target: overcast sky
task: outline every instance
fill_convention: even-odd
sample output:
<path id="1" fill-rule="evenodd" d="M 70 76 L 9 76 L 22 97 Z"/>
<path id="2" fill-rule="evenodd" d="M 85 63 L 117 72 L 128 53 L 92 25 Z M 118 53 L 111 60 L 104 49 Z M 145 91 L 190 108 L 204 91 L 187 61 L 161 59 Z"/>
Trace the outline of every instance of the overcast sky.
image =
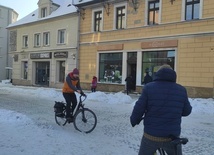
<path id="1" fill-rule="evenodd" d="M 24 17 L 32 12 L 37 9 L 38 5 L 37 7 L 37 4 L 39 0 L 0 0 L 0 5 L 2 5 L 10 8 L 14 10 L 19 14 L 18 19 L 18 20 Z"/>

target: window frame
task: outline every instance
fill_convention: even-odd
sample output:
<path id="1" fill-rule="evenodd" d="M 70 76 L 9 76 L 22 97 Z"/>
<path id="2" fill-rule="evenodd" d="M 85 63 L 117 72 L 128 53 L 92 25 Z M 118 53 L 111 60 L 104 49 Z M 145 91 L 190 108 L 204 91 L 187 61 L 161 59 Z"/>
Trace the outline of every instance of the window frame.
<path id="1" fill-rule="evenodd" d="M 103 30 L 103 9 L 95 9 L 93 10 L 92 11 L 92 30 L 91 28 L 92 32 L 99 32 Z M 96 12 L 101 12 L 101 17 L 100 15 L 101 19 L 99 23 L 100 23 L 99 26 L 100 24 L 99 29 L 100 30 L 95 30 L 96 25 L 96 21 L 94 20 L 96 20 L 95 13 L 98 13 Z"/>
<path id="2" fill-rule="evenodd" d="M 115 30 L 117 30 L 126 29 L 127 25 L 127 3 L 121 3 L 114 6 L 114 20 L 113 25 L 114 23 L 113 28 Z M 124 17 L 124 25 L 121 25 L 124 27 L 119 28 L 117 27 L 118 21 L 117 10 L 118 8 L 122 8 L 123 6 L 125 10 L 124 13 L 125 11 L 124 15 L 125 13 Z M 123 22 L 123 21 L 121 22 L 122 24 Z"/>
<path id="3" fill-rule="evenodd" d="M 65 38 L 66 40 L 66 29 L 59 29 L 57 35 L 57 44 L 65 44 L 66 42 Z M 62 37 L 62 33 L 60 32 L 64 32 L 63 35 Z"/>
<path id="4" fill-rule="evenodd" d="M 34 36 L 34 47 L 40 47 L 41 45 L 41 34 L 39 33 L 35 33 Z"/>
<path id="5" fill-rule="evenodd" d="M 28 46 L 28 35 L 23 35 L 23 48 L 28 48 L 29 44 Z"/>
<path id="6" fill-rule="evenodd" d="M 185 21 L 198 20 L 196 19 L 186 20 L 186 0 L 182 0 L 182 10 L 181 21 Z M 200 0 L 199 5 L 199 18 L 197 19 L 202 19 L 203 8 L 203 4 L 204 0 Z"/>
<path id="7" fill-rule="evenodd" d="M 42 9 L 41 7 L 41 18 L 43 18 L 47 16 L 47 7 L 43 7 Z"/>
<path id="8" fill-rule="evenodd" d="M 43 46 L 49 46 L 50 44 L 50 32 L 43 32 Z M 47 35 L 47 36 L 46 37 L 46 35 Z"/>

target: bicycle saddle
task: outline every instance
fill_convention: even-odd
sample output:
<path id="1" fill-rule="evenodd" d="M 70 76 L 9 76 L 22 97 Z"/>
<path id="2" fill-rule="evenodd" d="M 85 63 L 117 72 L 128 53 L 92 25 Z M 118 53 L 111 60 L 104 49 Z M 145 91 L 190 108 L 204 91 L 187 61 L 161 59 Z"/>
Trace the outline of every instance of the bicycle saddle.
<path id="1" fill-rule="evenodd" d="M 171 143 L 173 143 L 175 145 L 181 144 L 185 145 L 188 141 L 188 139 L 186 138 L 177 138 L 171 141 Z"/>

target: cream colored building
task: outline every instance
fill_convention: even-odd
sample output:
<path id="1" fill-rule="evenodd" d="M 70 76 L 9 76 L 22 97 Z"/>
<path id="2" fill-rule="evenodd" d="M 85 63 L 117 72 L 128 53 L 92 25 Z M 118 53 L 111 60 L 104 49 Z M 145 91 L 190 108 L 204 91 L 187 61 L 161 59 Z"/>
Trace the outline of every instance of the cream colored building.
<path id="1" fill-rule="evenodd" d="M 10 33 L 10 53 L 13 57 L 13 72 L 12 76 L 13 84 L 18 85 L 31 85 L 44 86 L 57 87 L 61 88 L 65 78 L 68 72 L 72 71 L 77 65 L 77 58 L 76 60 L 78 45 L 77 47 L 78 35 L 77 36 L 78 28 L 78 17 L 77 13 L 76 8 L 72 5 L 70 0 L 38 0 L 38 9 L 34 11 L 30 14 L 16 22 L 8 26 Z"/>
<path id="2" fill-rule="evenodd" d="M 0 74 L 0 82 L 1 80 L 10 79 L 11 77 L 12 61 L 12 57 L 9 57 L 8 53 L 9 47 L 9 33 L 7 29 L 5 28 L 10 24 L 16 22 L 16 21 L 18 17 L 18 13 L 14 10 L 11 8 L 4 6 L 0 5 Z"/>
<path id="3" fill-rule="evenodd" d="M 200 0 L 196 1 L 178 0 L 112 0 L 94 1 L 90 0 L 84 1 L 74 0 L 74 4 L 79 8 L 80 22 L 80 76 L 83 88 L 87 89 L 90 88 L 91 79 L 94 75 L 98 77 L 98 86 L 97 90 L 110 91 L 123 91 L 125 88 L 125 78 L 131 74 L 133 78 L 136 91 L 141 92 L 143 82 L 146 70 L 150 72 L 153 77 L 159 66 L 166 63 L 172 66 L 177 73 L 177 83 L 181 84 L 187 88 L 190 97 L 214 97 L 214 4 L 214 0 Z"/>

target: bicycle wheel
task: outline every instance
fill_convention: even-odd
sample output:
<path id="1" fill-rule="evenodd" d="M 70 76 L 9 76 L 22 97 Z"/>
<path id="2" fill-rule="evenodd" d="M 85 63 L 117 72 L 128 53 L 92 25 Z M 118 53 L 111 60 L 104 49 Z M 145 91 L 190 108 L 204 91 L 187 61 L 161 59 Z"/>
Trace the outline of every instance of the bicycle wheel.
<path id="1" fill-rule="evenodd" d="M 55 119 L 56 123 L 60 126 L 64 126 L 67 122 L 65 117 L 66 115 L 65 109 L 61 115 L 60 113 L 60 115 L 55 113 Z"/>
<path id="2" fill-rule="evenodd" d="M 75 129 L 81 132 L 89 133 L 93 131 L 95 129 L 97 122 L 97 118 L 94 112 L 91 110 L 87 108 L 82 109 L 78 110 L 74 117 L 74 123 L 73 121 Z"/>
<path id="3" fill-rule="evenodd" d="M 156 155 L 167 155 L 165 151 L 161 148 L 160 148 L 156 151 Z"/>

